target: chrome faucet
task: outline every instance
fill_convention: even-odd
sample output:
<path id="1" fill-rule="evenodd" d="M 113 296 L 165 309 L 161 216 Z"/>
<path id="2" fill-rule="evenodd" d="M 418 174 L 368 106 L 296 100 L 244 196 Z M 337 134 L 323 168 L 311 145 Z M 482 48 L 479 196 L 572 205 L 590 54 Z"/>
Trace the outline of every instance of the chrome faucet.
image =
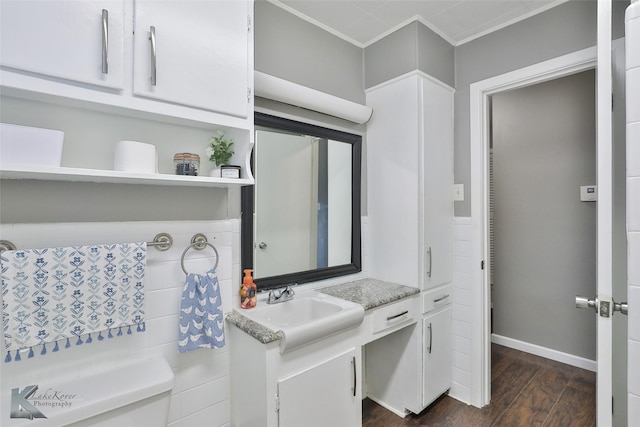
<path id="1" fill-rule="evenodd" d="M 297 284 L 294 283 L 281 288 L 269 291 L 267 303 L 270 304 L 274 304 L 291 300 L 295 296 L 295 291 L 290 287 Z"/>

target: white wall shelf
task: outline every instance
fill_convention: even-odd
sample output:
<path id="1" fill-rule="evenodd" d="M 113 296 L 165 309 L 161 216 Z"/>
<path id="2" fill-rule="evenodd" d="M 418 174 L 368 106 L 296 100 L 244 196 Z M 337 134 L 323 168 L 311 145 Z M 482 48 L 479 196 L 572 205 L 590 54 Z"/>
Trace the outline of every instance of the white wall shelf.
<path id="1" fill-rule="evenodd" d="M 248 185 L 253 185 L 253 179 L 243 178 L 238 179 L 226 178 L 218 178 L 206 176 L 185 176 L 157 173 L 159 174 L 136 173 L 97 169 L 92 169 L 60 167 L 4 166 L 0 171 L 0 179 L 26 179 L 56 181 L 65 181 L 124 184 L 161 185 L 199 187 L 232 187 Z"/>

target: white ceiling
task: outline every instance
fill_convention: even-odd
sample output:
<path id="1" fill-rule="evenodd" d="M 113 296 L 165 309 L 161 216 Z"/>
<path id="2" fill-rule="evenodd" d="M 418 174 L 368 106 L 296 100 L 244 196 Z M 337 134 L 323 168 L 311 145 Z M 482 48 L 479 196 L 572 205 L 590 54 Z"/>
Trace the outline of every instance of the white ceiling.
<path id="1" fill-rule="evenodd" d="M 417 19 L 453 45 L 459 45 L 563 3 L 568 0 L 268 0 L 273 3 L 307 20 L 360 47 L 365 47 L 409 23 Z"/>

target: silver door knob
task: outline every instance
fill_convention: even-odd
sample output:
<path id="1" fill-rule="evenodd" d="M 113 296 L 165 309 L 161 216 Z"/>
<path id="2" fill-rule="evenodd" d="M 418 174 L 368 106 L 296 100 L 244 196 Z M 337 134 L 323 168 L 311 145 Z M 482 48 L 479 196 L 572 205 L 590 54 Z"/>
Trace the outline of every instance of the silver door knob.
<path id="1" fill-rule="evenodd" d="M 626 302 L 617 303 L 612 300 L 613 304 L 613 312 L 610 314 L 609 308 L 610 306 L 608 302 L 602 302 L 600 310 L 600 316 L 604 317 L 608 317 L 612 314 L 618 311 L 622 314 L 628 315 L 628 303 Z M 598 312 L 598 298 L 590 299 L 586 297 L 582 296 L 576 296 L 576 308 L 586 308 L 590 307 L 594 309 L 594 311 Z"/>
<path id="2" fill-rule="evenodd" d="M 575 299 L 576 307 L 579 308 L 593 308 L 597 313 L 597 298 L 591 299 L 587 297 L 581 296 L 576 296 Z"/>
<path id="3" fill-rule="evenodd" d="M 263 250 L 267 248 L 267 244 L 264 242 L 260 242 L 262 243 L 259 243 L 258 247 Z"/>
<path id="4" fill-rule="evenodd" d="M 614 300 L 614 313 L 618 310 L 621 314 L 628 315 L 628 303 L 626 302 L 616 303 Z"/>

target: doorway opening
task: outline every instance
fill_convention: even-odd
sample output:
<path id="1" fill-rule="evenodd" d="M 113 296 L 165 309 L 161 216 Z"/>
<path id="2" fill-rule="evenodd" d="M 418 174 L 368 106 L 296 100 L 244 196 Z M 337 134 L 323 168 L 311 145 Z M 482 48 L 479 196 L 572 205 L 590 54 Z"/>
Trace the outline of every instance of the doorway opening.
<path id="1" fill-rule="evenodd" d="M 595 68 L 596 58 L 595 47 L 561 57 L 472 84 L 470 88 L 471 160 L 471 194 L 472 262 L 485 268 L 472 270 L 473 289 L 472 293 L 473 309 L 471 377 L 471 404 L 481 407 L 489 404 L 491 399 L 491 302 L 490 281 L 491 261 L 489 257 L 490 250 L 489 199 L 489 156 L 491 97 L 495 95 L 568 76 Z"/>
<path id="2" fill-rule="evenodd" d="M 492 341 L 505 346 L 595 371 L 596 345 L 596 319 L 592 312 L 574 309 L 572 302 L 576 295 L 596 295 L 596 189 L 595 71 L 591 69 L 534 85 L 494 94 L 490 97 L 489 210 L 490 279 L 492 311 Z"/>

